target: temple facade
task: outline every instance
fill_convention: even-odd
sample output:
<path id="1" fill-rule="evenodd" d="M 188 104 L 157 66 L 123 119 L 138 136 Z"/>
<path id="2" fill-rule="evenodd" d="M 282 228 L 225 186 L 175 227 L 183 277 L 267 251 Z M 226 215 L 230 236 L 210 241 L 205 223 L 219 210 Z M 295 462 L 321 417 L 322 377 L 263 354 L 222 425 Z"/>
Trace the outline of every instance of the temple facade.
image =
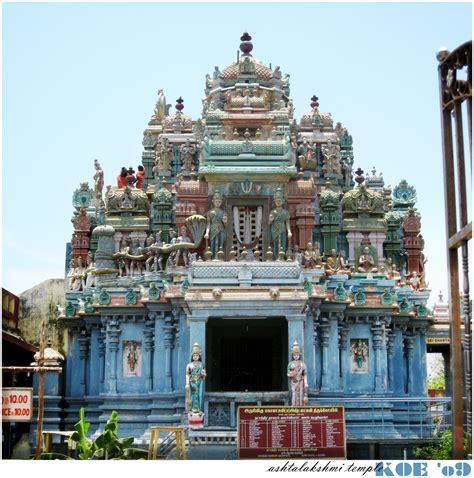
<path id="1" fill-rule="evenodd" d="M 77 410 L 83 405 L 94 430 L 101 428 L 112 411 L 117 409 L 122 433 L 147 440 L 149 426 L 189 424 L 208 430 L 235 430 L 238 405 L 291 404 L 287 367 L 296 341 L 306 369 L 305 404 L 344 404 L 348 445 L 422 438 L 409 419 L 428 420 L 422 400 L 426 398 L 426 331 L 430 323 L 420 214 L 416 211 L 416 190 L 402 179 L 395 188 L 386 187 L 382 174 L 354 167 L 353 139 L 345 127 L 319 108 L 319 98 L 311 96 L 309 111 L 296 119 L 288 75 L 254 58 L 251 36 L 244 32 L 237 61 L 206 75 L 202 115 L 196 120 L 186 114 L 181 96 L 172 108 L 160 89 L 153 115 L 145 129 L 140 171 L 123 168 L 115 183 L 104 188 L 104 172 L 96 160 L 93 187 L 83 182 L 73 195 L 73 236 L 68 257 L 66 308 L 59 313 L 69 339 L 62 383 L 51 383 L 59 377 L 49 377 L 45 427 L 71 426 L 77 419 Z"/>

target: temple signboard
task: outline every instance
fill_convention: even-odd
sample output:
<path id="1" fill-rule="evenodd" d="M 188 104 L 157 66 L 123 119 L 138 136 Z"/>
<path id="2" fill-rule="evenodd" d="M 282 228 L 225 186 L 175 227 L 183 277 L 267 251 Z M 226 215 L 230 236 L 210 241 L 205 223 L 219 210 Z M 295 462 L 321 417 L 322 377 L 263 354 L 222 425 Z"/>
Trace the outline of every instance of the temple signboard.
<path id="1" fill-rule="evenodd" d="M 251 407 L 241 406 L 238 410 L 238 458 L 256 459 L 267 458 L 345 458 L 346 454 L 344 406 L 303 406 L 299 407 L 281 406 L 273 406 Z"/>

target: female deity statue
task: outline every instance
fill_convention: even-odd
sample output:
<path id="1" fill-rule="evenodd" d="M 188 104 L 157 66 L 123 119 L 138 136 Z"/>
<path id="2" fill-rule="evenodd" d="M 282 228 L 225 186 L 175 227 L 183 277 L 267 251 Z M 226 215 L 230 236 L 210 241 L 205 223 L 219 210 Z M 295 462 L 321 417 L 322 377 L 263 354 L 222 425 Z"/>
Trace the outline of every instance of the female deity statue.
<path id="1" fill-rule="evenodd" d="M 274 199 L 275 207 L 270 213 L 269 218 L 271 243 L 273 248 L 274 257 L 278 257 L 280 249 L 286 252 L 287 244 L 287 235 L 288 237 L 288 246 L 290 246 L 292 234 L 290 229 L 289 212 L 283 208 L 283 194 L 281 189 L 277 189 Z"/>
<path id="2" fill-rule="evenodd" d="M 94 161 L 94 166 L 96 171 L 93 178 L 94 180 L 94 197 L 97 199 L 102 199 L 102 192 L 104 184 L 104 173 L 98 160 L 96 158 Z"/>
<path id="3" fill-rule="evenodd" d="M 307 382 L 306 365 L 301 359 L 300 349 L 298 344 L 295 340 L 292 350 L 292 359 L 288 365 L 287 371 L 287 375 L 290 381 L 291 391 L 291 406 L 303 406 L 307 401 L 307 390 L 308 386 Z"/>
<path id="4" fill-rule="evenodd" d="M 207 213 L 207 228 L 204 237 L 206 240 L 206 245 L 210 245 L 213 258 L 217 258 L 217 254 L 220 248 L 224 246 L 225 232 L 225 228 L 227 224 L 227 217 L 223 208 L 221 208 L 222 204 L 222 196 L 220 192 L 216 191 L 213 196 L 212 203 L 214 207 Z"/>
<path id="5" fill-rule="evenodd" d="M 197 413 L 201 415 L 204 413 L 204 381 L 206 377 L 206 372 L 202 362 L 201 354 L 199 345 L 196 343 L 193 345 L 191 361 L 186 368 L 186 396 L 188 413 Z"/>

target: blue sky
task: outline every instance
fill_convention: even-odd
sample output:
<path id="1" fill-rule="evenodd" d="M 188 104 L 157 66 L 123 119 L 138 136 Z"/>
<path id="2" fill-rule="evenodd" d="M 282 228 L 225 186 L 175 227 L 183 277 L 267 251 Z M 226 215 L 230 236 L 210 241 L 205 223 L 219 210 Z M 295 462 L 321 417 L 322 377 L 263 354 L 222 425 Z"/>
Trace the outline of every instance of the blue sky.
<path id="1" fill-rule="evenodd" d="M 158 88 L 163 88 L 169 104 L 182 95 L 186 113 L 196 119 L 200 115 L 205 73 L 212 73 L 216 64 L 223 69 L 235 59 L 242 32 L 247 29 L 253 38 L 254 56 L 266 64 L 279 65 L 283 73 L 289 73 L 296 119 L 309 110 L 310 96 L 317 94 L 321 111 L 330 111 L 335 121 L 341 121 L 354 138 L 355 168 L 382 170 L 386 184 L 396 185 L 403 177 L 419 192 L 417 207 L 422 216 L 422 232 L 426 242 L 427 273 L 433 300 L 440 289 L 447 292 L 440 128 L 436 50 L 445 45 L 450 50 L 471 39 L 471 3 L 365 3 L 161 4 L 157 3 L 3 4 L 3 287 L 17 294 L 48 278 L 63 277 L 65 246 L 72 234 L 72 194 L 82 181 L 92 182 L 94 157 L 99 159 L 105 172 L 105 184 L 113 184 L 121 166 L 137 166 L 141 161 L 143 131 L 153 111 Z"/>

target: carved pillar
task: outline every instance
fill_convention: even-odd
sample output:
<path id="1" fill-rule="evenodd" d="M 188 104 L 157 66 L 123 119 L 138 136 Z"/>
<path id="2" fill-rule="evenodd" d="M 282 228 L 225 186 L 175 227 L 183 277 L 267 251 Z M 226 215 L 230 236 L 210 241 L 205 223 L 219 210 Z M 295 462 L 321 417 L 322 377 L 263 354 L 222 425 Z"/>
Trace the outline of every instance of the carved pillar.
<path id="1" fill-rule="evenodd" d="M 321 385 L 317 371 L 317 367 L 318 363 L 317 358 L 318 357 L 317 353 L 317 347 L 319 339 L 318 332 L 320 312 L 319 308 L 313 308 L 313 343 L 314 353 L 313 355 L 314 365 L 313 369 L 315 373 L 315 383 L 317 391 L 321 388 Z"/>
<path id="2" fill-rule="evenodd" d="M 108 387 L 108 392 L 113 393 L 117 393 L 117 354 L 119 343 L 119 336 L 121 332 L 119 325 L 118 316 L 114 316 L 107 324 L 107 346 L 108 362 L 110 363 L 110 367 L 107 367 L 108 371 L 108 376 L 107 383 Z"/>
<path id="3" fill-rule="evenodd" d="M 165 391 L 173 391 L 172 374 L 172 367 L 171 360 L 172 356 L 173 338 L 174 333 L 173 318 L 171 314 L 166 314 L 164 320 L 165 324 L 162 328 L 164 333 L 164 343 L 163 343 L 165 350 Z"/>
<path id="4" fill-rule="evenodd" d="M 145 356 L 146 372 L 146 387 L 148 391 L 153 391 L 153 360 L 155 329 L 155 318 L 156 314 L 151 313 L 145 321 L 145 327 L 144 334 L 145 338 L 144 343 Z"/>
<path id="5" fill-rule="evenodd" d="M 331 249 L 337 249 L 337 237 L 340 230 L 339 195 L 335 192 L 329 189 L 326 189 L 321 192 L 320 197 L 321 219 L 321 232 L 323 236 L 323 251 L 325 256 L 330 255 Z"/>
<path id="6" fill-rule="evenodd" d="M 410 395 L 413 393 L 413 368 L 414 346 L 414 338 L 411 332 L 407 331 L 404 336 L 405 354 L 407 364 L 406 368 L 407 372 L 407 380 L 406 393 Z"/>
<path id="7" fill-rule="evenodd" d="M 99 362 L 99 378 L 102 385 L 104 382 L 105 364 L 106 342 L 106 326 L 103 321 L 101 326 L 99 335 L 98 336 L 98 340 Z"/>
<path id="8" fill-rule="evenodd" d="M 303 362 L 305 357 L 304 334 L 304 326 L 306 315 L 300 314 L 295 315 L 287 315 L 286 317 L 288 324 L 288 357 L 290 357 L 294 341 L 297 341 L 300 347 L 300 349 L 303 355 Z"/>
<path id="9" fill-rule="evenodd" d="M 90 345 L 90 337 L 88 334 L 86 329 L 82 329 L 79 336 L 78 340 L 79 346 L 79 352 L 81 363 L 80 388 L 81 392 L 85 397 L 87 394 L 87 363 L 89 355 Z"/>
<path id="10" fill-rule="evenodd" d="M 181 388 L 180 381 L 180 372 L 186 368 L 182 363 L 182 354 L 180 353 L 181 339 L 181 323 L 182 315 L 181 311 L 176 313 L 174 323 L 174 348 L 176 355 L 176 360 L 175 375 L 177 379 L 177 383 L 175 383 L 175 388 Z"/>
<path id="11" fill-rule="evenodd" d="M 202 360 L 205 367 L 206 365 L 206 328 L 207 316 L 198 316 L 192 315 L 188 317 L 190 327 L 189 348 L 189 359 L 191 356 L 191 352 L 193 348 L 193 343 L 198 343 L 200 347 Z"/>
<path id="12" fill-rule="evenodd" d="M 392 330 L 388 330 L 386 337 L 387 354 L 388 374 L 388 378 L 389 382 L 388 387 L 390 391 L 394 391 L 394 365 L 395 335 Z"/>
<path id="13" fill-rule="evenodd" d="M 380 392 L 384 391 L 384 387 L 382 373 L 383 349 L 385 349 L 384 336 L 384 324 L 380 322 L 378 317 L 371 328 L 372 334 L 373 346 L 375 358 L 375 392 Z"/>
<path id="14" fill-rule="evenodd" d="M 339 343 L 339 353 L 340 375 L 340 385 L 342 390 L 345 391 L 345 386 L 347 374 L 348 364 L 347 352 L 348 348 L 348 343 L 347 339 L 348 331 L 348 327 L 344 321 L 344 315 L 341 314 L 338 319 Z"/>
<path id="15" fill-rule="evenodd" d="M 327 318 L 327 317 L 320 317 L 320 323 L 318 327 L 318 331 L 319 341 L 321 348 L 321 392 L 328 391 L 328 371 L 329 355 L 328 351 L 329 345 L 330 325 Z"/>

